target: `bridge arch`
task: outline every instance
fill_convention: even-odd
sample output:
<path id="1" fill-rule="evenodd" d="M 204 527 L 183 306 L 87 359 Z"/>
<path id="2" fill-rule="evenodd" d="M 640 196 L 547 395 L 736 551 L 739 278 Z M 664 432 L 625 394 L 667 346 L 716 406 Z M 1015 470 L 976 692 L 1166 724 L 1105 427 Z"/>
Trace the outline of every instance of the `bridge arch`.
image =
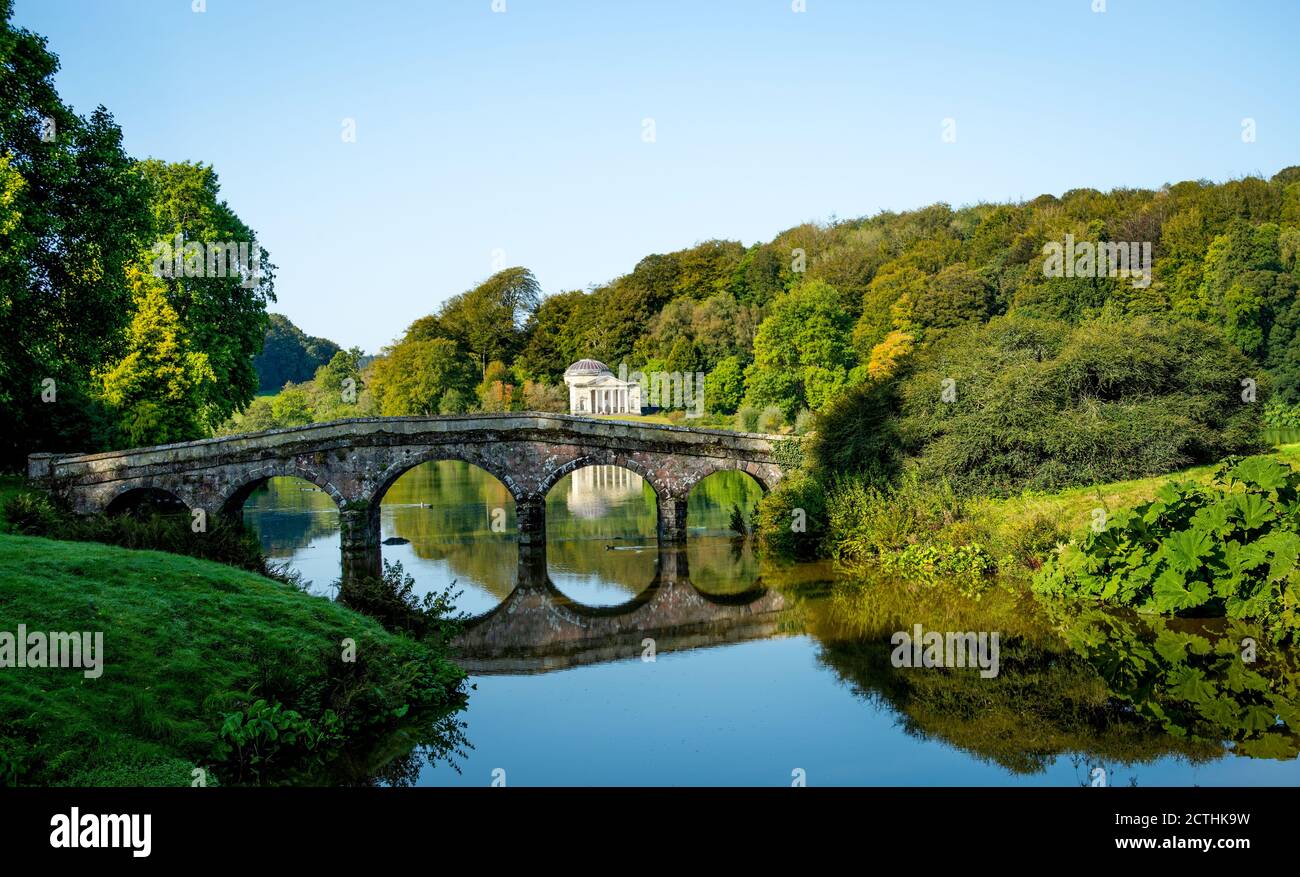
<path id="1" fill-rule="evenodd" d="M 755 467 L 752 467 L 740 462 L 729 462 L 722 465 L 718 465 L 693 471 L 683 478 L 683 487 L 688 494 L 705 479 L 720 473 L 731 472 L 738 472 L 745 475 L 759 487 L 764 495 L 768 494 L 774 485 L 769 483 L 769 479 Z"/>
<path id="2" fill-rule="evenodd" d="M 273 477 L 296 477 L 314 485 L 331 498 L 336 506 L 341 507 L 345 499 L 337 487 L 319 473 L 307 467 L 301 465 L 295 460 L 283 460 L 263 465 L 245 472 L 218 498 L 218 510 L 222 515 L 236 516 L 240 513 L 246 500 L 259 487 Z"/>
<path id="3" fill-rule="evenodd" d="M 367 499 L 370 507 L 376 515 L 383 497 L 398 479 L 416 467 L 425 463 L 451 461 L 467 463 L 491 475 L 509 491 L 513 500 L 517 503 L 526 497 L 526 492 L 515 477 L 486 455 L 471 447 L 437 446 L 419 453 L 404 456 L 385 467 L 376 479 L 374 488 L 369 492 Z"/>
<path id="4" fill-rule="evenodd" d="M 650 469 L 632 457 L 612 451 L 604 451 L 595 453 L 589 453 L 572 459 L 547 473 L 541 482 L 539 492 L 544 499 L 562 478 L 580 469 L 592 466 L 613 466 L 629 470 L 642 477 L 655 493 L 657 503 L 662 502 L 668 494 L 668 490 Z"/>
<path id="5" fill-rule="evenodd" d="M 112 515 L 126 513 L 143 503 L 151 501 L 165 505 L 175 505 L 175 511 L 188 511 L 194 506 L 182 495 L 184 491 L 174 490 L 168 487 L 152 484 L 143 484 L 125 488 L 115 493 L 105 504 L 105 514 Z"/>

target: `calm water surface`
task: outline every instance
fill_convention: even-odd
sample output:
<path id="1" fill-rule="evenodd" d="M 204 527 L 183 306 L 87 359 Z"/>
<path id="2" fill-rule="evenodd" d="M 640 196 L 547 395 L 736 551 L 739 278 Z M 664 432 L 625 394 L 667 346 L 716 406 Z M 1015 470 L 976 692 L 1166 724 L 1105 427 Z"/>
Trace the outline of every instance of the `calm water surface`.
<path id="1" fill-rule="evenodd" d="M 382 537 L 409 541 L 383 547 L 384 559 L 400 561 L 422 592 L 456 589 L 459 609 L 477 618 L 458 645 L 473 684 L 456 751 L 413 761 L 404 780 L 424 785 L 488 785 L 499 770 L 511 785 L 787 785 L 802 770 L 809 785 L 1087 785 L 1099 767 L 1110 785 L 1299 784 L 1300 655 L 1271 648 L 1260 632 L 1213 622 L 1167 622 L 1047 607 L 996 589 L 977 602 L 904 582 L 839 582 L 829 565 L 767 563 L 727 530 L 732 507 L 753 508 L 759 487 L 740 473 L 719 473 L 697 485 L 689 505 L 690 537 L 684 550 L 658 549 L 654 492 L 635 474 L 612 467 L 589 467 L 565 477 L 548 495 L 546 551 L 520 555 L 510 493 L 491 476 L 465 463 L 443 462 L 418 465 L 392 486 L 381 507 Z M 271 556 L 301 571 L 319 595 L 333 597 L 340 574 L 337 510 L 327 496 L 297 478 L 276 478 L 250 497 L 243 512 Z M 890 636 L 919 622 L 927 630 L 1000 631 L 1000 675 L 983 680 L 975 669 L 911 669 L 892 666 Z M 1243 672 L 1236 643 L 1252 634 L 1259 641 L 1259 660 Z"/>

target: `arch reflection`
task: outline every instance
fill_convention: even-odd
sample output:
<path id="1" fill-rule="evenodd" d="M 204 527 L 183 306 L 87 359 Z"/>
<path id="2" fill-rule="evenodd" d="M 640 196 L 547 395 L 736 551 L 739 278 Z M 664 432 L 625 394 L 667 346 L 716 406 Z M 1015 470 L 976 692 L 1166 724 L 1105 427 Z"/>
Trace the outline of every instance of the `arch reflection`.
<path id="1" fill-rule="evenodd" d="M 777 636 L 787 612 L 783 594 L 757 586 L 739 594 L 708 594 L 694 588 L 689 579 L 687 552 L 680 547 L 662 547 L 656 550 L 654 575 L 650 585 L 621 605 L 595 606 L 579 603 L 556 587 L 548 573 L 545 546 L 520 546 L 516 589 L 495 609 L 470 620 L 454 644 L 458 663 L 471 673 L 484 675 L 542 673 L 581 665 L 633 658 L 647 659 L 665 653 Z"/>

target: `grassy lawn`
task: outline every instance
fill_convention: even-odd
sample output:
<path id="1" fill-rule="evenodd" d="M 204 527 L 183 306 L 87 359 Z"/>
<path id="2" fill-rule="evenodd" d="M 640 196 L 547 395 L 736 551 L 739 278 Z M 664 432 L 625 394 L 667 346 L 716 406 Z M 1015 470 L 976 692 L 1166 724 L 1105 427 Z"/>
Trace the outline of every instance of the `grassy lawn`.
<path id="1" fill-rule="evenodd" d="M 461 672 L 415 641 L 388 633 L 376 622 L 330 600 L 305 594 L 287 585 L 225 565 L 167 553 L 0 534 L 0 631 L 15 633 L 20 622 L 30 631 L 103 631 L 103 675 L 88 679 L 79 668 L 0 668 L 0 783 L 95 785 L 190 785 L 194 767 L 209 768 L 219 782 L 230 783 L 232 768 L 212 758 L 223 716 L 256 696 L 276 699 L 313 721 L 331 708 L 344 718 L 344 735 L 376 728 L 391 716 L 412 709 L 452 700 L 460 684 Z M 344 637 L 356 640 L 357 662 L 346 664 L 339 658 Z"/>
<path id="2" fill-rule="evenodd" d="M 1015 532 L 1024 532 L 1037 518 L 1047 518 L 1055 521 L 1064 530 L 1071 533 L 1082 530 L 1091 524 L 1093 508 L 1102 508 L 1109 512 L 1133 506 L 1152 499 L 1161 485 L 1173 481 L 1209 482 L 1218 464 L 1211 464 L 1164 475 L 1065 490 L 1057 493 L 1028 494 L 1002 499 L 978 499 L 971 502 L 968 508 L 969 517 L 1000 537 L 994 542 L 1006 542 Z M 1270 455 L 1292 466 L 1300 465 L 1300 443 L 1279 446 Z"/>

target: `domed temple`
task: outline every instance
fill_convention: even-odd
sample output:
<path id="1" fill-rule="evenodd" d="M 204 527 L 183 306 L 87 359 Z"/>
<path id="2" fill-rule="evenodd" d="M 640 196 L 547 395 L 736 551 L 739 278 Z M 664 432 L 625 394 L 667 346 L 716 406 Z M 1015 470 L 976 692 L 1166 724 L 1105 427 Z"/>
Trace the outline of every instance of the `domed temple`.
<path id="1" fill-rule="evenodd" d="M 640 383 L 619 379 L 605 364 L 593 359 L 582 359 L 572 364 L 565 370 L 564 379 L 569 389 L 570 413 L 575 415 L 608 414 L 642 414 Z"/>

